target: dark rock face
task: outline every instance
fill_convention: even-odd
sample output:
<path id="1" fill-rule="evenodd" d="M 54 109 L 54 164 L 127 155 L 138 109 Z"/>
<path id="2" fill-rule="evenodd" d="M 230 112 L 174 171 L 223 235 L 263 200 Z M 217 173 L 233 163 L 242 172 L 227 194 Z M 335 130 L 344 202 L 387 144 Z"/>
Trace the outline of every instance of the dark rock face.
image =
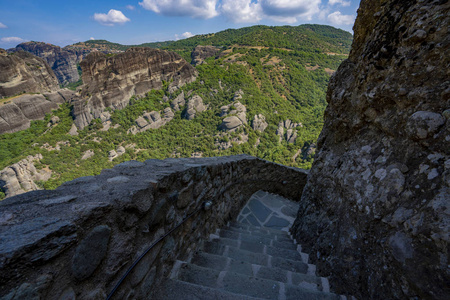
<path id="1" fill-rule="evenodd" d="M 101 225 L 96 227 L 81 241 L 76 250 L 72 262 L 72 275 L 78 280 L 82 280 L 88 278 L 95 270 L 105 256 L 107 251 L 111 230 L 107 225 Z"/>
<path id="2" fill-rule="evenodd" d="M 83 99 L 74 103 L 74 112 L 75 122 L 78 127 L 82 128 L 89 124 L 93 118 L 98 118 L 105 108 L 122 109 L 128 105 L 130 97 L 134 95 L 143 95 L 153 89 L 161 89 L 164 81 L 172 81 L 170 87 L 175 88 L 194 81 L 197 75 L 197 71 L 176 53 L 147 48 L 130 48 L 125 52 L 109 57 L 103 53 L 95 52 L 90 54 L 80 63 L 84 85 L 81 94 Z"/>
<path id="3" fill-rule="evenodd" d="M 82 49 L 78 50 L 61 48 L 61 47 L 46 43 L 40 42 L 27 42 L 18 45 L 15 49 L 18 50 L 22 50 L 33 54 L 44 59 L 49 65 L 52 68 L 60 83 L 64 85 L 70 83 L 78 81 L 80 78 L 79 74 L 77 70 L 77 65 L 90 51 Z"/>
<path id="4" fill-rule="evenodd" d="M 206 46 L 198 45 L 191 54 L 192 62 L 190 62 L 194 65 L 198 65 L 204 63 L 204 60 L 207 58 L 216 56 L 217 53 L 220 52 L 220 49 L 213 46 Z"/>
<path id="5" fill-rule="evenodd" d="M 55 91 L 59 88 L 57 79 L 49 66 L 44 60 L 26 52 L 21 51 L 11 54 L 7 54 L 5 50 L 0 49 L 0 97 L 8 97 L 17 95 L 23 93 L 46 93 Z"/>
<path id="6" fill-rule="evenodd" d="M 301 206 L 293 230 L 295 236 L 313 256 L 322 276 L 331 275 L 332 284 L 337 291 L 345 291 L 361 299 L 447 299 L 450 294 L 449 252 L 450 228 L 450 149 L 449 122 L 450 93 L 448 72 L 450 36 L 448 32 L 450 8 L 449 1 L 402 1 L 392 0 L 384 1 L 362 0 L 354 28 L 355 36 L 349 59 L 342 64 L 331 80 L 327 95 L 328 107 L 325 114 L 325 124 L 318 143 L 318 151 L 302 197 Z"/>

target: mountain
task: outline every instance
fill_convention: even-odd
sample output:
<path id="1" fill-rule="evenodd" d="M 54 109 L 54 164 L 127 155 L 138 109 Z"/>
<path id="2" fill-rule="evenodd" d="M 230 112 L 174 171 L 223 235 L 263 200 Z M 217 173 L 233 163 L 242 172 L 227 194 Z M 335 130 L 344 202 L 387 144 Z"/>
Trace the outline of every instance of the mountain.
<path id="1" fill-rule="evenodd" d="M 151 58 L 134 48 L 125 52 L 107 42 L 85 42 L 98 50 L 118 52 L 104 55 L 94 53 L 81 63 L 84 84 L 76 89 L 80 100 L 71 100 L 42 121 L 34 121 L 29 129 L 11 134 L 0 135 L 0 143 L 5 146 L 0 149 L 0 170 L 32 155 L 42 157 L 34 161 L 37 170 L 52 170 L 50 180 L 36 182 L 37 188 L 54 188 L 66 181 L 82 176 L 98 174 L 101 170 L 130 159 L 144 160 L 151 158 L 216 156 L 245 153 L 287 165 L 307 168 L 311 166 L 316 141 L 323 124 L 322 116 L 326 106 L 325 94 L 329 78 L 347 56 L 352 37 L 350 33 L 327 26 L 305 25 L 294 27 L 279 27 L 257 26 L 199 36 L 159 45 L 162 51 L 174 51 L 169 55 L 180 68 L 187 68 L 187 61 L 195 60 L 196 80 L 182 85 L 176 84 L 176 78 L 162 76 L 158 89 L 141 92 L 123 93 L 124 89 L 137 89 L 154 70 Z M 148 74 L 132 67 L 136 60 L 141 61 L 138 65 L 148 64 Z M 80 115 L 91 115 L 82 122 L 73 122 Z M 52 122 L 52 117 L 58 117 L 58 122 Z"/>
<path id="2" fill-rule="evenodd" d="M 130 48 L 124 52 L 111 57 L 99 52 L 94 52 L 87 56 L 81 63 L 84 85 L 80 92 L 82 100 L 75 103 L 73 113 L 75 123 L 79 129 L 83 129 L 95 118 L 99 118 L 106 108 L 114 109 L 122 109 L 128 105 L 129 99 L 133 96 L 144 96 L 153 89 L 162 89 L 163 81 L 170 82 L 170 87 L 178 88 L 195 80 L 197 71 L 176 53 L 141 47 L 142 48 Z"/>
<path id="3" fill-rule="evenodd" d="M 72 50 L 68 50 L 51 44 L 40 42 L 32 42 L 19 43 L 14 49 L 10 49 L 10 52 L 22 50 L 30 53 L 44 59 L 52 69 L 57 77 L 60 84 L 65 85 L 69 83 L 77 82 L 80 78 L 79 71 L 78 73 L 77 65 L 89 52 L 82 49 Z"/>
<path id="4" fill-rule="evenodd" d="M 39 93 L 55 91 L 58 87 L 58 83 L 54 73 L 44 60 L 28 53 L 29 52 L 20 51 L 9 55 L 5 50 L 0 49 L 0 97 L 8 97 L 15 96 L 22 93 Z"/>

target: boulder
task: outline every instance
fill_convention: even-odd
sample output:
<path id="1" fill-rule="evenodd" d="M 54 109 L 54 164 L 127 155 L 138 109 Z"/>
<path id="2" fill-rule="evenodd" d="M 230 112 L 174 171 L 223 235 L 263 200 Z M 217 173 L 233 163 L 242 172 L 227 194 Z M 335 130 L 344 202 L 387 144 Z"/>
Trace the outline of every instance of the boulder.
<path id="1" fill-rule="evenodd" d="M 243 122 L 236 116 L 229 116 L 231 117 L 226 117 L 223 121 L 220 127 L 221 127 L 222 130 L 229 130 L 227 131 L 233 130 L 243 125 Z"/>
<path id="2" fill-rule="evenodd" d="M 185 99 L 184 91 L 183 91 L 171 102 L 171 106 L 175 111 L 179 111 L 181 108 L 181 107 L 185 106 L 186 102 Z"/>
<path id="3" fill-rule="evenodd" d="M 69 135 L 73 136 L 77 136 L 78 134 L 78 130 L 75 124 L 72 124 L 72 126 L 68 133 Z"/>
<path id="4" fill-rule="evenodd" d="M 94 156 L 95 154 L 93 150 L 88 150 L 84 152 L 82 158 L 80 159 L 84 160 L 88 159 Z"/>
<path id="5" fill-rule="evenodd" d="M 197 113 L 200 113 L 206 110 L 206 106 L 203 104 L 203 100 L 200 96 L 196 95 L 193 96 L 193 97 L 188 100 L 188 104 L 183 116 L 185 119 L 190 120 L 194 119 Z"/>
<path id="6" fill-rule="evenodd" d="M 267 128 L 268 124 L 265 119 L 265 116 L 261 114 L 257 114 L 259 115 L 255 115 L 253 120 L 252 123 L 252 127 L 255 131 L 259 131 L 262 132 Z"/>

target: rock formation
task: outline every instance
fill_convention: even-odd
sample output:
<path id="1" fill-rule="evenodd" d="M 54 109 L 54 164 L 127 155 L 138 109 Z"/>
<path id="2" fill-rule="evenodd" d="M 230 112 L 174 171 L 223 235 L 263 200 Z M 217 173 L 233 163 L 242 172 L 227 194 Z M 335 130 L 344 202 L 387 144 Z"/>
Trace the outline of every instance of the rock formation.
<path id="1" fill-rule="evenodd" d="M 14 51 L 23 50 L 44 59 L 47 62 L 54 72 L 60 84 L 64 85 L 70 83 L 78 81 L 80 78 L 77 68 L 77 64 L 91 51 L 81 49 L 77 50 L 73 49 L 67 49 L 47 43 L 41 42 L 28 42 L 17 45 Z"/>
<path id="2" fill-rule="evenodd" d="M 229 116 L 224 118 L 222 124 L 220 125 L 220 129 L 230 131 L 234 131 L 241 126 L 247 124 L 246 113 L 247 110 L 245 106 L 238 101 L 231 104 L 221 107 L 221 116 Z"/>
<path id="3" fill-rule="evenodd" d="M 253 130 L 262 132 L 267 128 L 268 124 L 266 121 L 265 116 L 261 114 L 257 114 L 259 115 L 255 115 L 253 120 L 252 122 L 252 126 Z"/>
<path id="4" fill-rule="evenodd" d="M 150 112 L 146 112 L 135 120 L 137 126 L 132 126 L 127 132 L 134 135 L 139 132 L 143 132 L 150 129 L 157 129 L 163 126 L 172 120 L 174 116 L 172 109 L 168 107 L 163 110 L 163 116 L 162 118 L 160 112 L 154 111 Z"/>
<path id="5" fill-rule="evenodd" d="M 10 197 L 12 196 L 21 194 L 26 192 L 41 189 L 36 185 L 35 181 L 45 181 L 49 179 L 51 175 L 51 171 L 42 170 L 38 171 L 33 164 L 43 158 L 41 154 L 36 154 L 38 155 L 28 157 L 0 171 L 0 187 L 5 193 L 6 197 Z"/>
<path id="6" fill-rule="evenodd" d="M 39 94 L 33 95 L 26 94 L 13 99 L 5 104 L 0 104 L 0 134 L 6 133 L 10 133 L 26 129 L 30 127 L 30 121 L 33 120 L 43 119 L 46 113 L 50 113 L 53 109 L 57 109 L 59 107 L 58 103 L 47 100 L 44 96 Z"/>
<path id="7" fill-rule="evenodd" d="M 192 58 L 191 64 L 196 65 L 203 64 L 205 59 L 207 58 L 216 56 L 217 53 L 220 52 L 220 49 L 213 46 L 206 46 L 198 45 L 191 54 L 191 58 Z"/>
<path id="8" fill-rule="evenodd" d="M 400 1 L 392 0 L 382 1 L 362 0 L 354 29 L 355 35 L 349 59 L 342 64 L 331 80 L 327 95 L 328 107 L 325 113 L 325 124 L 318 142 L 318 151 L 301 200 L 301 205 L 293 231 L 296 237 L 313 256 L 321 276 L 332 275 L 332 286 L 362 299 L 448 299 L 450 291 L 449 254 L 450 228 L 450 149 L 449 122 L 450 93 L 448 72 L 450 44 L 449 26 L 450 1 Z"/>
<path id="9" fill-rule="evenodd" d="M 24 51 L 20 51 L 9 54 L 4 50 L 0 48 L 0 97 L 9 97 L 24 93 L 47 93 L 55 91 L 59 88 L 57 79 L 49 66 L 44 60 Z"/>
<path id="10" fill-rule="evenodd" d="M 288 119 L 286 121 L 282 121 L 278 124 L 278 128 L 276 132 L 276 133 L 279 137 L 279 142 L 281 142 L 284 138 L 289 143 L 295 143 L 295 142 L 297 138 L 297 127 L 302 127 L 304 126 L 300 123 L 295 123 Z M 285 132 L 285 128 L 286 130 L 286 135 Z"/>
<path id="11" fill-rule="evenodd" d="M 186 103 L 184 91 L 182 91 L 171 103 L 171 107 L 176 111 L 182 110 L 181 109 L 181 107 L 184 107 Z"/>
<path id="12" fill-rule="evenodd" d="M 187 108 L 186 109 L 183 115 L 184 119 L 191 120 L 195 118 L 196 114 L 200 113 L 206 110 L 207 108 L 203 103 L 203 99 L 199 96 L 198 95 L 194 95 L 193 97 L 188 100 Z"/>
<path id="13" fill-rule="evenodd" d="M 142 47 L 140 48 L 130 48 L 125 52 L 109 57 L 102 53 L 94 52 L 87 56 L 80 64 L 82 69 L 83 85 L 81 93 L 82 99 L 73 103 L 74 107 L 73 113 L 76 125 L 81 129 L 90 123 L 92 119 L 100 117 L 105 108 L 122 109 L 128 105 L 130 97 L 134 95 L 143 95 L 153 89 L 162 89 L 163 81 L 170 82 L 169 87 L 178 87 L 195 80 L 197 71 L 176 53 Z"/>

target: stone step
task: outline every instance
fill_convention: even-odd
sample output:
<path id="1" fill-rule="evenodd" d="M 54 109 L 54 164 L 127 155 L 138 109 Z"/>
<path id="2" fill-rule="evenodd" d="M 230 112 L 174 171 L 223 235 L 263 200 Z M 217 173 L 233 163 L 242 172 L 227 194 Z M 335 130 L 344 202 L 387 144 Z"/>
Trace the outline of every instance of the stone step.
<path id="1" fill-rule="evenodd" d="M 242 230 L 238 229 L 234 229 L 227 227 L 229 228 L 221 229 L 219 231 L 219 236 L 229 238 L 234 238 L 236 239 L 240 237 L 240 239 L 244 240 L 245 239 L 251 239 L 255 237 L 283 242 L 287 242 L 294 243 L 294 242 L 290 237 L 289 235 L 285 234 L 265 234 L 253 233 L 251 234 Z"/>
<path id="2" fill-rule="evenodd" d="M 256 253 L 259 253 L 278 257 L 287 259 L 294 260 L 302 261 L 306 263 L 308 262 L 308 256 L 299 252 L 296 250 L 289 249 L 278 247 L 274 247 L 263 243 L 259 243 L 256 241 L 248 241 L 248 239 L 242 239 L 244 240 L 236 239 L 221 238 L 219 239 L 213 239 L 212 242 L 214 242 L 244 250 Z"/>
<path id="3" fill-rule="evenodd" d="M 315 265 L 310 265 L 305 263 L 300 260 L 292 260 L 281 257 L 273 256 L 261 253 L 257 253 L 245 250 L 240 249 L 214 241 L 205 242 L 203 251 L 212 254 L 214 254 L 232 258 L 233 259 L 263 266 L 271 267 L 275 267 L 289 271 L 311 275 L 315 275 Z"/>
<path id="4" fill-rule="evenodd" d="M 259 278 L 229 271 L 220 271 L 202 267 L 192 264 L 186 264 L 181 267 L 178 276 L 179 280 L 218 289 L 224 290 L 228 292 L 264 299 L 326 299 L 339 299 L 338 295 L 306 289 L 301 287 L 272 280 Z"/>
<path id="5" fill-rule="evenodd" d="M 235 221 L 230 221 L 229 224 L 228 228 L 231 228 L 244 230 L 252 232 L 257 232 L 269 234 L 280 234 L 289 235 L 289 233 L 285 231 L 272 228 L 256 226 L 252 225 L 245 224 Z"/>
<path id="6" fill-rule="evenodd" d="M 255 298 L 243 295 L 241 295 L 214 288 L 208 287 L 187 282 L 174 279 L 168 279 L 151 297 L 150 299 L 167 300 L 197 300 L 202 299 L 235 300 L 257 300 L 260 298 Z"/>
<path id="7" fill-rule="evenodd" d="M 239 235 L 237 239 L 235 238 L 221 237 L 219 231 L 219 235 L 210 235 L 210 240 L 215 239 L 225 239 L 232 240 L 237 242 L 240 241 L 244 241 L 249 243 L 253 243 L 265 245 L 275 247 L 291 250 L 297 251 L 298 247 L 298 245 L 294 244 L 292 240 L 290 241 L 277 241 L 272 239 L 256 236 L 247 236 Z M 231 236 L 231 235 L 226 234 L 226 235 Z"/>
<path id="8" fill-rule="evenodd" d="M 204 252 L 198 252 L 192 259 L 190 263 L 198 266 L 205 267 L 221 271 L 227 270 L 228 271 L 258 278 L 268 279 L 285 283 L 296 285 L 300 285 L 305 288 L 320 291 L 324 291 L 322 284 L 325 279 L 315 276 L 293 272 L 275 267 L 269 268 L 268 267 L 250 263 Z M 327 291 L 327 285 L 324 290 Z"/>

